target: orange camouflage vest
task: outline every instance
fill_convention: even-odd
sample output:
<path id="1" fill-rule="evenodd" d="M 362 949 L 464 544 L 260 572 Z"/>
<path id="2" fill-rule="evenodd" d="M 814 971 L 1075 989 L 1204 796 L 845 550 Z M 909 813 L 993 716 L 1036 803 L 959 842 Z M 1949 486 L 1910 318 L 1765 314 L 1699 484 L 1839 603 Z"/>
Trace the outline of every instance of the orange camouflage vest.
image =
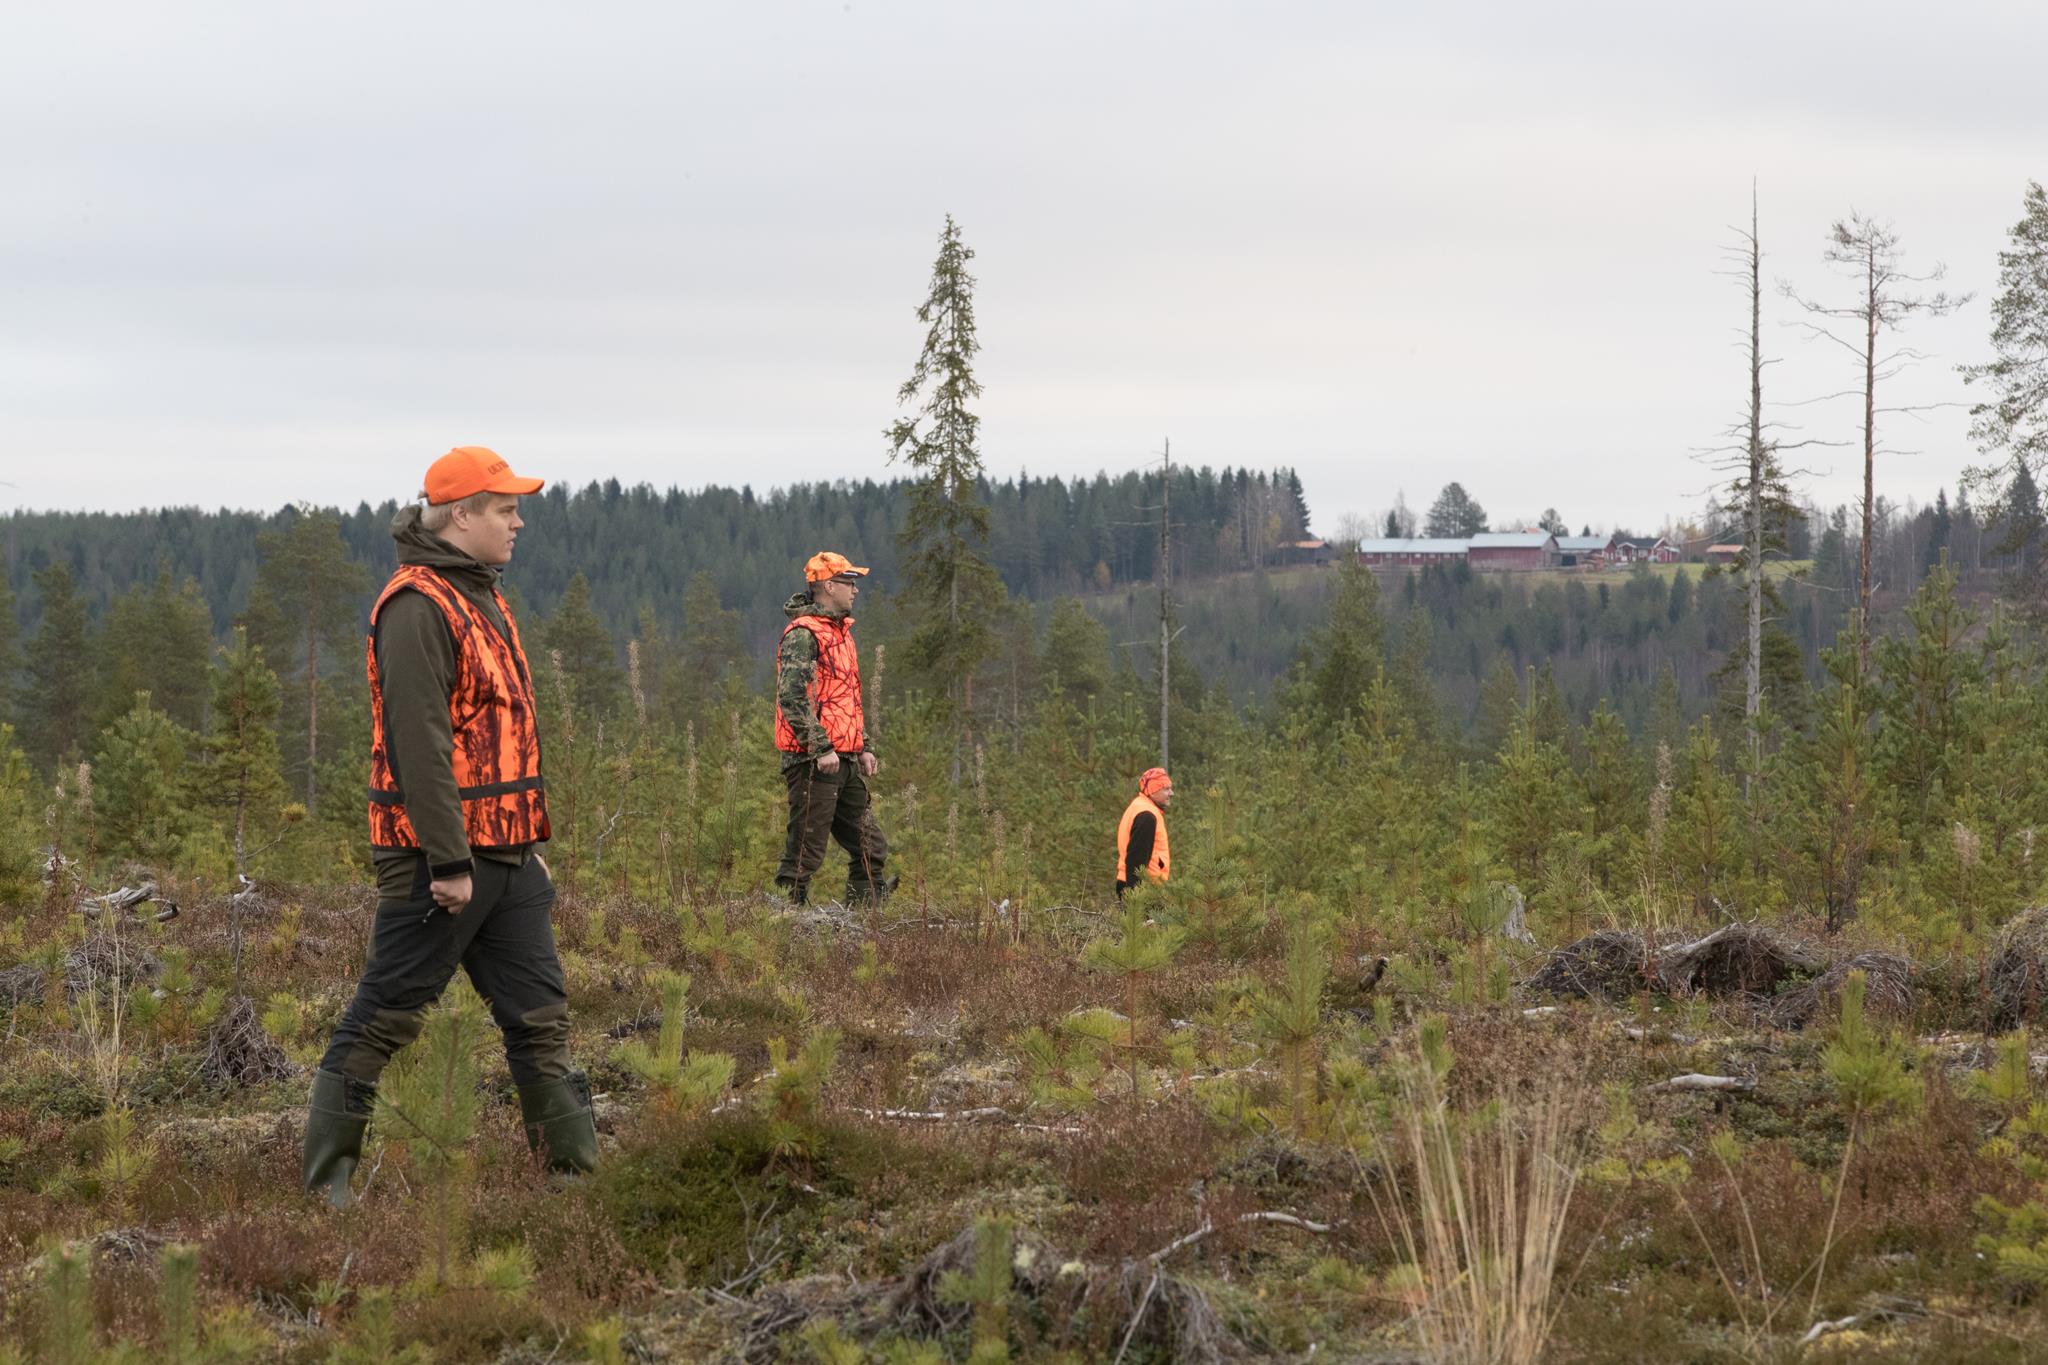
<path id="1" fill-rule="evenodd" d="M 459 662 L 449 702 L 454 741 L 452 761 L 468 841 L 472 847 L 512 847 L 550 838 L 533 683 L 514 619 L 502 595 L 492 592 L 507 629 L 503 635 L 473 608 L 453 585 L 425 565 L 399 567 L 373 606 L 367 660 L 373 724 L 368 813 L 373 849 L 416 849 L 421 845 L 406 812 L 389 751 L 375 643 L 375 624 L 385 604 L 399 591 L 417 590 L 440 608 L 455 643 Z"/>
<path id="2" fill-rule="evenodd" d="M 810 629 L 818 643 L 818 658 L 809 694 L 814 711 L 837 752 L 857 754 L 863 751 L 865 739 L 861 687 L 856 646 L 850 632 L 854 619 L 807 614 L 793 618 L 783 632 L 784 639 L 792 629 Z M 775 732 L 776 747 L 786 753 L 805 753 L 778 701 Z"/>

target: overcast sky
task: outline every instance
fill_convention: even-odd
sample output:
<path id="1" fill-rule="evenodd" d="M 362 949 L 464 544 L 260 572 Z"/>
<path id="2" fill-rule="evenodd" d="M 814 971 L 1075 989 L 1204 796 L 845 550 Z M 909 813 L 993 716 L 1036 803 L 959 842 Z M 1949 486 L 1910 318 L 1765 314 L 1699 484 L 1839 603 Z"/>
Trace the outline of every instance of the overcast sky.
<path id="1" fill-rule="evenodd" d="M 1501 521 L 1557 507 L 1573 524 L 1646 526 L 1696 509 L 1713 475 L 1689 457 L 1742 412 L 1744 299 L 1717 271 L 1758 179 L 1767 275 L 1832 300 L 1854 296 L 1820 261 L 1829 221 L 1856 209 L 1894 224 L 1913 267 L 1943 262 L 1974 303 L 1909 335 L 1931 357 L 1889 394 L 1902 403 L 1968 402 L 1953 366 L 1983 358 L 1997 259 L 2029 178 L 2048 178 L 2048 5 L 1242 4 L 433 4 L 17 5 L 0 28 L 0 481 L 0 509 L 342 503 L 411 495 L 427 462 L 454 443 L 489 444 L 534 475 L 690 486 L 887 475 L 883 431 L 922 337 L 914 316 L 947 212 L 977 253 L 984 455 L 990 474 L 1081 474 L 1139 466 L 1170 436 L 1177 461 L 1299 468 L 1319 531 L 1458 479 Z M 1956 406 L 1888 425 L 1879 492 L 1929 501 L 1973 456 Z M 1846 355 L 1801 339 L 1777 297 L 1765 304 L 1770 396 L 1804 400 L 1856 383 Z M 1860 483 L 1860 449 L 1805 451 L 1815 500 L 1847 501 Z M 1799 408 L 1806 435 L 1854 439 L 1860 402 Z"/>

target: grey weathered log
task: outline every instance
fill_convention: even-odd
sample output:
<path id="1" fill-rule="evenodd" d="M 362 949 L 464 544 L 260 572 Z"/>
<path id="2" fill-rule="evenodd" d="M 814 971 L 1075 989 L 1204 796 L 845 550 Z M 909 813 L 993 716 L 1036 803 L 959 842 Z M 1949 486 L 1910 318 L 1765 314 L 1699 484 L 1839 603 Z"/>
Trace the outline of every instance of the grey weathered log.
<path id="1" fill-rule="evenodd" d="M 1687 1073 L 1650 1087 L 1654 1091 L 1705 1091 L 1714 1092 L 1737 1091 L 1745 1092 L 1754 1090 L 1757 1083 L 1753 1078 L 1730 1077 L 1697 1073 Z"/>

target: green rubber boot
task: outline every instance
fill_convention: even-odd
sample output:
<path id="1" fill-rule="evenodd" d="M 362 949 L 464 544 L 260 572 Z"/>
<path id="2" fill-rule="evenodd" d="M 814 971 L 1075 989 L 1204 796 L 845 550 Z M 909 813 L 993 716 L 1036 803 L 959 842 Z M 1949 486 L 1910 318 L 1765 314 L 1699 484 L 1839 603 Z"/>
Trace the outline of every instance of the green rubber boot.
<path id="1" fill-rule="evenodd" d="M 596 1168 L 598 1158 L 597 1139 L 588 1080 L 583 1073 L 573 1072 L 564 1077 L 519 1088 L 518 1094 L 529 1144 L 543 1159 L 547 1170 L 560 1173 L 588 1173 Z"/>
<path id="2" fill-rule="evenodd" d="M 306 1192 L 323 1194 L 334 1208 L 344 1208 L 351 1202 L 349 1182 L 360 1161 L 363 1144 L 374 1103 L 375 1087 L 322 1069 L 315 1074 L 310 1100 L 303 1153 L 303 1179 Z"/>

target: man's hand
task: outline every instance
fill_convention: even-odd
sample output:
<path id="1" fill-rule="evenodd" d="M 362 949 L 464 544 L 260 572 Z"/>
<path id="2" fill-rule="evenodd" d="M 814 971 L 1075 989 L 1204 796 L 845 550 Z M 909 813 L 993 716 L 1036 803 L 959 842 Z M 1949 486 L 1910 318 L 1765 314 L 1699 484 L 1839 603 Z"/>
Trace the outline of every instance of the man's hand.
<path id="1" fill-rule="evenodd" d="M 838 773 L 840 764 L 840 757 L 836 751 L 829 751 L 818 756 L 816 761 L 818 772 L 826 774 Z"/>
<path id="2" fill-rule="evenodd" d="M 466 873 L 459 876 L 431 881 L 430 892 L 435 903 L 452 915 L 459 914 L 473 896 L 472 875 Z"/>
<path id="3" fill-rule="evenodd" d="M 859 755 L 858 766 L 861 775 L 865 777 L 872 777 L 877 773 L 879 766 L 878 758 L 871 752 L 864 752 Z"/>

